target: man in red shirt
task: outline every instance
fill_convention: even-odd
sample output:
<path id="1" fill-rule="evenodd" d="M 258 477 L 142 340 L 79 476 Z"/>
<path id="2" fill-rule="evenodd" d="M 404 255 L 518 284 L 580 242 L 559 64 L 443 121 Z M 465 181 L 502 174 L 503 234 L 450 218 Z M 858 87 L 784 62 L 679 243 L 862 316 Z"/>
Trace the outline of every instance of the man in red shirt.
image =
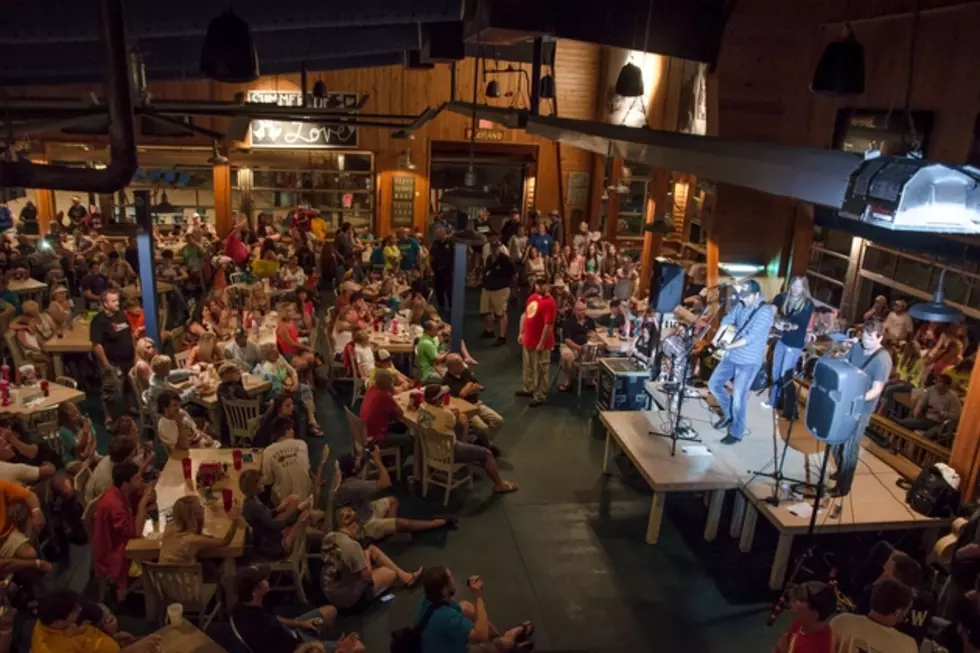
<path id="1" fill-rule="evenodd" d="M 514 393 L 519 397 L 532 397 L 530 407 L 536 407 L 544 403 L 547 397 L 549 371 L 551 359 L 551 351 L 554 346 L 554 328 L 557 312 L 557 306 L 551 294 L 551 281 L 543 280 L 537 283 L 537 292 L 531 294 L 527 301 L 525 310 L 521 319 L 519 339 L 523 347 L 523 389 Z"/>
<path id="2" fill-rule="evenodd" d="M 129 565 L 125 555 L 125 549 L 129 541 L 142 536 L 149 506 L 156 500 L 153 486 L 143 484 L 140 468 L 132 461 L 115 465 L 112 470 L 112 485 L 104 491 L 96 506 L 92 543 L 93 561 L 96 574 L 110 579 L 115 583 L 118 600 L 124 600 L 129 581 Z M 134 495 L 139 497 L 134 510 Z"/>
<path id="3" fill-rule="evenodd" d="M 775 653 L 831 653 L 833 641 L 832 632 L 828 622 L 836 611 L 837 604 L 835 590 L 830 586 L 818 581 L 810 581 L 794 586 L 790 592 L 791 609 L 794 617 L 793 625 L 782 636 L 775 649 Z"/>
<path id="4" fill-rule="evenodd" d="M 368 438 L 382 444 L 385 448 L 397 446 L 411 450 L 413 444 L 413 438 L 404 425 L 397 421 L 402 417 L 403 411 L 394 398 L 394 376 L 386 371 L 378 368 L 375 372 L 375 382 L 366 392 L 362 400 L 359 416 L 365 425 Z"/>

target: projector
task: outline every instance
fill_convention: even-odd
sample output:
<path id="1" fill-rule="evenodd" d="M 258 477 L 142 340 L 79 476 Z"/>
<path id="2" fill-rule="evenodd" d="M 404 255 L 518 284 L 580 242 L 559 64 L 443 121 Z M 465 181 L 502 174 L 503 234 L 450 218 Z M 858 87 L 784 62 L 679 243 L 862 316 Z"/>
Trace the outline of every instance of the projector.
<path id="1" fill-rule="evenodd" d="M 980 170 L 969 166 L 956 166 L 903 157 L 880 156 L 863 161 L 850 176 L 840 215 L 876 226 L 898 231 L 915 231 L 962 234 L 980 234 Z"/>

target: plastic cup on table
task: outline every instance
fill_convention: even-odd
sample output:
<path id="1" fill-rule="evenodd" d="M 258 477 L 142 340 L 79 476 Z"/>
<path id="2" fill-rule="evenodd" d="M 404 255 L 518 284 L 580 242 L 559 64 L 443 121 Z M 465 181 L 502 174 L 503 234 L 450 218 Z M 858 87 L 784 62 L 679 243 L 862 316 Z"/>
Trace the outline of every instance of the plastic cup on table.
<path id="1" fill-rule="evenodd" d="M 42 379 L 40 382 L 40 389 L 45 397 L 51 396 L 50 395 L 49 383 L 47 379 Z"/>
<path id="2" fill-rule="evenodd" d="M 447 392 L 447 393 L 443 395 L 443 403 L 444 407 L 449 405 L 451 401 L 451 397 L 450 393 Z"/>
<path id="3" fill-rule="evenodd" d="M 182 465 L 183 473 L 185 480 L 191 480 L 192 463 L 191 459 L 188 457 L 182 460 Z"/>
<path id="4" fill-rule="evenodd" d="M 222 489 L 222 494 L 223 504 L 225 512 L 229 512 L 231 510 L 233 503 L 233 491 L 229 488 Z"/>
<path id="5" fill-rule="evenodd" d="M 234 449 L 232 453 L 233 457 L 233 465 L 235 470 L 239 472 L 242 468 L 242 451 L 239 449 Z"/>

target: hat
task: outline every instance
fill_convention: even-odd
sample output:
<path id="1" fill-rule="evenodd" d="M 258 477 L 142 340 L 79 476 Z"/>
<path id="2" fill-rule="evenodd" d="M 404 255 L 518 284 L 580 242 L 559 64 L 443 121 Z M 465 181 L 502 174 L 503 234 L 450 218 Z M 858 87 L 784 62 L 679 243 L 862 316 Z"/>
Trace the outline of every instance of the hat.
<path id="1" fill-rule="evenodd" d="M 737 294 L 738 298 L 745 298 L 752 294 L 761 293 L 761 288 L 758 282 L 753 279 L 750 279 L 740 284 Z"/>
<path id="2" fill-rule="evenodd" d="M 818 613 L 820 620 L 824 620 L 836 613 L 837 602 L 836 593 L 832 587 L 819 581 L 808 581 L 791 587 L 789 593 L 790 599 L 806 603 L 810 609 Z"/>
<path id="3" fill-rule="evenodd" d="M 62 286 L 57 286 L 52 289 L 50 293 L 52 296 L 60 292 L 64 292 L 67 293 L 68 291 L 66 287 Z"/>
<path id="4" fill-rule="evenodd" d="M 250 601 L 256 587 L 263 581 L 268 579 L 270 575 L 269 567 L 263 564 L 247 565 L 239 569 L 235 577 L 235 584 L 237 595 L 241 601 Z"/>
<path id="5" fill-rule="evenodd" d="M 391 359 L 391 355 L 389 351 L 385 349 L 379 349 L 377 353 L 377 358 L 379 362 L 388 361 Z"/>
<path id="6" fill-rule="evenodd" d="M 450 390 L 448 386 L 436 384 L 430 384 L 425 387 L 424 392 L 424 397 L 427 402 L 435 402 L 449 392 Z"/>

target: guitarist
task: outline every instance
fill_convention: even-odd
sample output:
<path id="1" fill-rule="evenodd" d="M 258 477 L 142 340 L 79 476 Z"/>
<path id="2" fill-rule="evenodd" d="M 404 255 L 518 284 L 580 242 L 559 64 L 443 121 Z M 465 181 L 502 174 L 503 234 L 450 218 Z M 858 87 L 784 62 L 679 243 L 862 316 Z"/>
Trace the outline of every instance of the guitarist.
<path id="1" fill-rule="evenodd" d="M 727 431 L 725 438 L 721 440 L 722 444 L 731 445 L 741 441 L 745 431 L 747 399 L 752 384 L 762 365 L 774 316 L 773 308 L 765 303 L 758 282 L 751 279 L 743 283 L 736 296 L 739 302 L 721 321 L 722 326 L 733 325 L 736 331 L 732 342 L 721 346 L 723 358 L 717 365 L 708 382 L 709 391 L 713 394 L 721 409 L 721 418 L 713 424 L 714 428 Z M 729 395 L 725 387 L 730 379 L 733 384 L 733 393 Z"/>

